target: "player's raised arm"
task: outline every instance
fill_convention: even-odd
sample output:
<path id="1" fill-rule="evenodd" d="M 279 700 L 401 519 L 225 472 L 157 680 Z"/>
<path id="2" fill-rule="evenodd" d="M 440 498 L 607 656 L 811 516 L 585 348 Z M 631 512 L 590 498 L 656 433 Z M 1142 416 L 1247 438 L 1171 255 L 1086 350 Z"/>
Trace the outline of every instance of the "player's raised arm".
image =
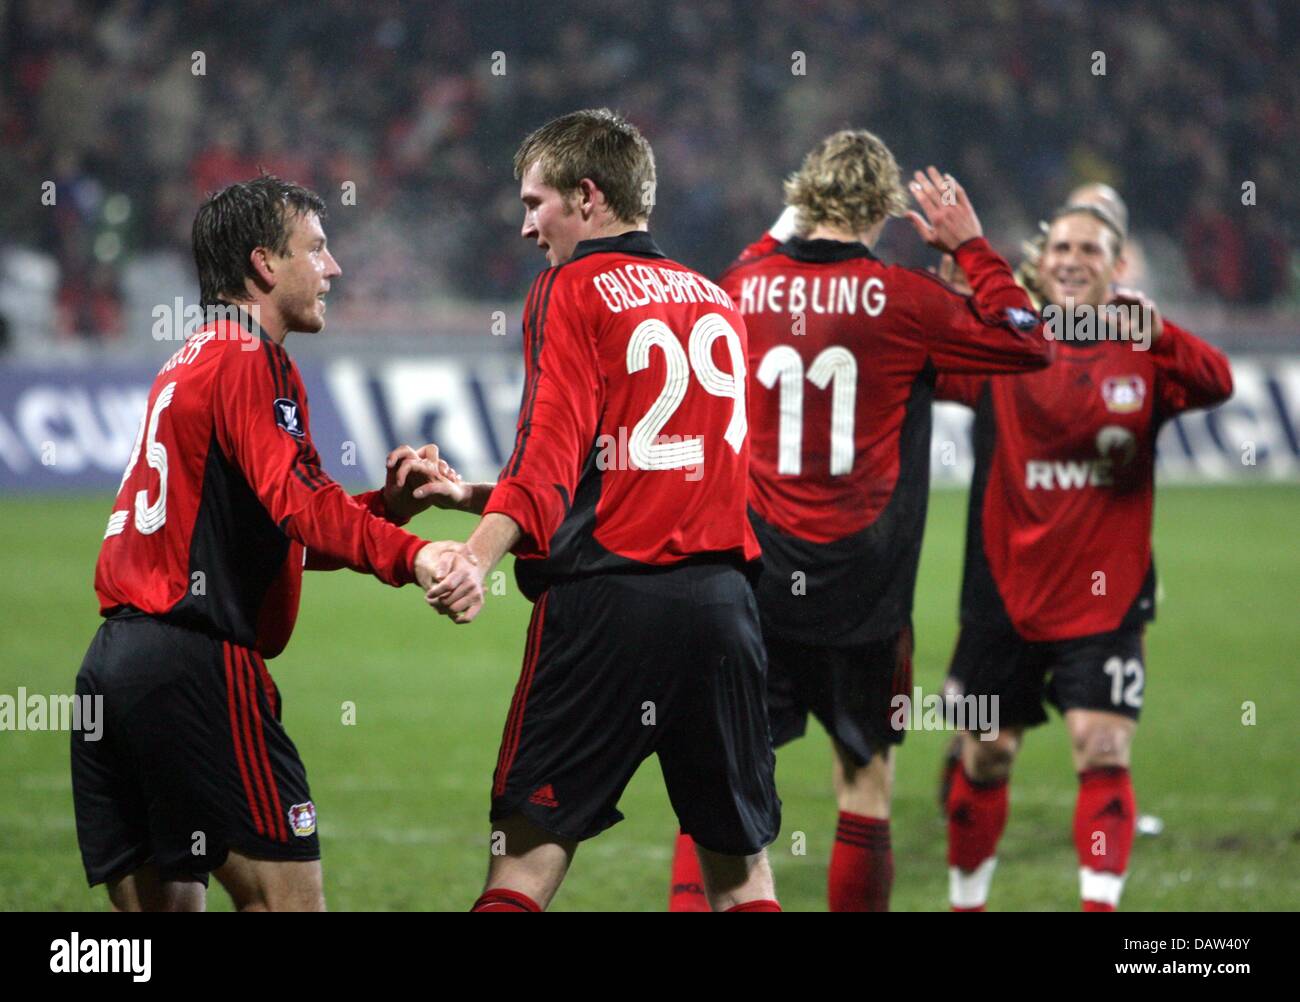
<path id="1" fill-rule="evenodd" d="M 719 281 L 736 265 L 746 262 L 770 253 L 795 234 L 798 215 L 796 207 L 787 205 L 772 226 L 758 240 L 744 248 L 734 263 L 719 276 Z"/>
<path id="2" fill-rule="evenodd" d="M 283 348 L 264 340 L 256 351 L 227 351 L 222 361 L 215 425 L 218 445 L 242 473 L 264 507 L 286 534 L 323 558 L 375 576 L 396 587 L 414 581 L 414 557 L 426 542 L 383 519 L 354 499 L 323 471 L 307 425 L 305 391 Z"/>
<path id="3" fill-rule="evenodd" d="M 916 171 L 909 187 L 922 213 L 911 209 L 907 215 L 922 240 L 942 253 L 950 254 L 967 242 L 983 236 L 982 226 L 964 190 L 950 174 L 941 174 L 933 165 L 926 172 Z"/>
<path id="4" fill-rule="evenodd" d="M 912 297 L 912 312 L 917 334 L 926 340 L 934 363 L 940 371 L 1011 372 L 1039 369 L 1049 364 L 1051 344 L 1045 339 L 1043 326 L 1026 291 L 1017 284 L 1009 264 L 989 246 L 975 211 L 961 185 L 951 176 L 929 166 L 927 173 L 916 171 L 910 188 L 920 210 L 908 214 L 919 236 L 932 247 L 951 255 L 973 290 L 969 297 L 921 272 L 914 272 L 928 283 L 923 294 Z M 936 284 L 946 291 L 947 295 L 933 295 Z"/>
<path id="5" fill-rule="evenodd" d="M 935 385 L 934 400 L 957 403 L 974 408 L 988 379 L 987 375 L 977 374 L 943 372 L 938 375 Z"/>
<path id="6" fill-rule="evenodd" d="M 1172 416 L 1189 409 L 1213 406 L 1229 398 L 1233 391 L 1233 381 L 1228 359 L 1220 351 L 1184 329 L 1164 319 L 1162 332 L 1153 342 L 1150 352 L 1157 371 L 1157 392 L 1162 416 Z"/>

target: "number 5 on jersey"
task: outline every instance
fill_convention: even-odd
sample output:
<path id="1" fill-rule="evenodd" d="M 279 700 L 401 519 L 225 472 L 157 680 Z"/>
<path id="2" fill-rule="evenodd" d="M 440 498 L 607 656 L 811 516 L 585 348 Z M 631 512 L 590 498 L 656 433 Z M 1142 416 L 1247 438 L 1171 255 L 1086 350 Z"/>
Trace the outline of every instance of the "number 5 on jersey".
<path id="1" fill-rule="evenodd" d="M 138 490 L 134 500 L 134 526 L 143 535 L 153 534 L 165 524 L 168 469 L 168 455 L 166 447 L 158 439 L 158 426 L 163 411 L 172 401 L 176 385 L 175 381 L 167 384 L 158 395 L 147 421 L 142 420 L 131 456 L 119 486 L 119 492 L 129 479 L 140 456 L 147 435 L 147 446 L 144 450 L 147 464 L 159 474 L 160 485 L 158 499 L 150 505 L 147 489 Z M 109 517 L 104 539 L 123 533 L 131 512 L 127 510 L 117 510 Z"/>

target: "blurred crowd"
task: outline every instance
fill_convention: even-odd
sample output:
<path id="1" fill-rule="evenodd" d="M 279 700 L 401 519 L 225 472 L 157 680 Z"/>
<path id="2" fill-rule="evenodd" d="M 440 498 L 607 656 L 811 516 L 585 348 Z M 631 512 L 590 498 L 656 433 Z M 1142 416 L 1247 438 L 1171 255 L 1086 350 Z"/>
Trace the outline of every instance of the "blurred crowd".
<path id="1" fill-rule="evenodd" d="M 574 0 L 563 4 L 320 0 L 272 5 L 241 0 L 0 0 L 0 185 L 0 251 L 17 246 L 50 264 L 59 329 L 70 335 L 119 333 L 132 263 L 166 271 L 189 269 L 189 225 L 203 193 L 266 169 L 317 188 L 331 206 L 326 228 L 344 272 L 337 295 L 377 326 L 448 300 L 514 301 L 544 262 L 517 234 L 522 218 L 510 156 L 528 129 L 575 107 L 610 105 L 639 125 L 655 147 L 660 176 L 651 228 L 668 254 L 715 274 L 780 210 L 780 180 L 822 134 L 851 124 L 879 132 L 906 170 L 934 162 L 962 179 L 996 244 L 1009 254 L 1074 184 L 1107 181 L 1124 193 L 1143 247 L 1166 248 L 1160 267 L 1182 274 L 1182 295 L 1237 304 L 1277 303 L 1296 294 L 1290 273 L 1300 214 L 1300 75 L 1295 72 L 1300 6 L 1292 0 L 1156 3 L 1049 0 L 901 4 L 884 0 L 674 0 L 665 3 Z M 881 256 L 919 263 L 922 250 L 905 222 L 889 227 Z"/>

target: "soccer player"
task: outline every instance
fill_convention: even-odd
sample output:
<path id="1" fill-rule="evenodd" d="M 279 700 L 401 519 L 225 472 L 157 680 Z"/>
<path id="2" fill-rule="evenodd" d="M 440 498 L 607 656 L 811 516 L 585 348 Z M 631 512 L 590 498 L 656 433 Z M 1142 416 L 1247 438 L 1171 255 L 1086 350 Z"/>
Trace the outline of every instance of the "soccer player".
<path id="1" fill-rule="evenodd" d="M 1138 286 L 1145 275 L 1145 256 L 1128 229 L 1128 208 L 1122 197 L 1112 186 L 1099 182 L 1090 182 L 1074 187 L 1063 204 L 1094 207 L 1107 220 L 1107 224 L 1119 232 L 1123 244 L 1124 280 L 1129 285 Z M 1041 308 L 1044 299 L 1038 271 L 1050 224 L 1040 220 L 1036 234 L 1022 243 L 1023 258 L 1015 271 L 1016 280 L 1028 293 L 1036 309 Z M 962 738 L 959 732 L 946 747 L 940 774 L 938 802 L 940 812 L 946 814 L 948 797 L 953 776 L 961 759 Z M 938 275 L 959 290 L 970 292 L 966 278 L 951 255 L 944 255 L 937 270 Z"/>
<path id="2" fill-rule="evenodd" d="M 1068 205 L 1054 215 L 1036 271 L 1047 310 L 1058 310 L 1057 333 L 1089 320 L 1108 340 L 1057 340 L 1055 362 L 1045 371 L 1014 377 L 943 376 L 936 397 L 962 402 L 975 410 L 976 463 L 970 497 L 960 631 L 947 685 L 953 698 L 999 700 L 998 731 L 961 734 L 961 766 L 953 774 L 947 800 L 951 907 L 959 912 L 984 910 L 996 862 L 996 848 L 1008 815 L 1008 779 L 1025 730 L 1045 722 L 1044 700 L 1063 713 L 1079 784 L 1074 823 L 1083 910 L 1112 912 L 1118 905 L 1134 836 L 1135 802 L 1129 768 L 1145 680 L 1144 627 L 1154 616 L 1155 577 L 1151 551 L 1154 442 L 1162 422 L 1190 408 L 1211 406 L 1229 397 L 1233 383 L 1225 356 L 1163 317 L 1145 295 L 1113 287 L 1125 268 L 1122 227 L 1102 205 Z M 1146 318 L 1120 313 L 1109 326 L 1102 306 L 1144 309 Z"/>
<path id="3" fill-rule="evenodd" d="M 305 386 L 283 343 L 288 333 L 322 330 L 330 281 L 341 274 L 322 229 L 323 200 L 305 188 L 266 175 L 219 191 L 200 206 L 192 237 L 204 305 L 219 315 L 190 337 L 161 368 L 149 394 L 147 410 L 106 527 L 94 581 L 104 620 L 89 648 L 76 680 L 76 694 L 103 697 L 104 737 L 95 743 L 73 736 L 71 765 L 78 840 L 89 884 L 105 883 L 116 910 L 202 910 L 209 874 L 214 872 L 241 910 L 311 910 L 324 908 L 316 813 L 301 760 L 281 721 L 280 695 L 264 663 L 285 649 L 296 619 L 303 569 L 350 567 L 395 586 L 418 580 L 427 590 L 439 549 L 397 526 L 438 499 L 449 471 L 444 462 L 404 447 L 390 454 L 385 488 L 352 498 L 323 471 L 311 439 Z M 432 484 L 422 499 L 413 498 L 415 486 Z"/>
<path id="4" fill-rule="evenodd" d="M 895 745 L 903 740 L 894 697 L 911 698 L 912 602 L 928 498 L 932 397 L 936 374 L 1019 372 L 1045 367 L 1050 350 L 1026 293 L 1015 284 L 1009 265 L 991 249 L 963 187 L 934 168 L 915 174 L 911 187 L 921 212 L 908 215 L 923 241 L 956 257 L 975 285 L 972 297 L 957 294 L 927 273 L 884 264 L 871 252 L 890 216 L 902 216 L 907 204 L 894 155 L 873 133 L 838 131 L 815 147 L 786 184 L 785 226 L 794 218 L 798 235 L 771 234 L 746 250 L 719 282 L 742 310 L 749 333 L 751 458 L 750 517 L 764 553 L 757 593 L 769 665 L 767 696 L 774 741 L 778 747 L 804 734 L 810 711 L 832 737 L 833 782 L 839 813 L 827 884 L 831 911 L 887 911 L 893 874 L 889 819 Z M 678 837 L 670 910 L 697 910 L 689 839 Z"/>
<path id="5" fill-rule="evenodd" d="M 1128 232 L 1128 209 L 1123 199 L 1113 187 L 1103 183 L 1089 182 L 1075 188 L 1067 195 L 1064 205 L 1091 205 L 1105 215 L 1124 238 L 1125 280 L 1129 286 L 1140 286 L 1145 275 L 1145 258 L 1136 241 Z M 1038 232 L 1022 244 L 1023 258 L 1016 270 L 1016 279 L 1029 293 L 1036 307 L 1041 304 L 1042 296 L 1039 286 L 1037 268 L 1046 239 L 1049 223 L 1040 220 Z M 940 276 L 960 289 L 966 282 L 951 256 L 943 258 L 939 271 Z"/>
<path id="6" fill-rule="evenodd" d="M 579 844 L 619 821 L 618 798 L 643 759 L 656 752 L 679 824 L 700 844 L 706 890 L 715 911 L 779 911 L 764 848 L 779 831 L 780 809 L 773 782 L 774 759 L 763 701 L 764 658 L 756 606 L 746 572 L 760 552 L 745 512 L 749 458 L 745 326 L 727 294 L 715 284 L 664 256 L 647 231 L 656 177 L 652 149 L 634 126 L 605 109 L 574 112 L 544 125 L 525 139 L 513 162 L 525 211 L 522 235 L 543 250 L 550 265 L 531 287 L 524 313 L 525 386 L 514 450 L 497 485 L 466 485 L 464 507 L 484 515 L 466 543 L 442 555 L 429 601 L 462 623 L 474 619 L 483 602 L 482 579 L 508 550 L 515 552 L 517 584 L 534 603 L 520 679 L 506 725 L 492 787 L 493 852 L 478 911 L 538 911 L 549 905 Z"/>

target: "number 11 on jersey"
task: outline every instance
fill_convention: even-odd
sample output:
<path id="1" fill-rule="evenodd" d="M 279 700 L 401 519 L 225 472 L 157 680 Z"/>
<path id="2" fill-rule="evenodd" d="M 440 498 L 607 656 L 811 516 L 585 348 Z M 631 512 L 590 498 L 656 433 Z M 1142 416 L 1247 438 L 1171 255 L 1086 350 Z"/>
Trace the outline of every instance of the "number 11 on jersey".
<path id="1" fill-rule="evenodd" d="M 852 471 L 855 458 L 854 433 L 856 398 L 857 364 L 851 352 L 840 346 L 831 346 L 819 353 L 807 371 L 806 379 L 821 391 L 831 386 L 831 429 L 830 476 L 846 475 Z M 769 389 L 779 382 L 778 474 L 796 476 L 802 473 L 803 395 L 804 366 L 802 358 L 793 347 L 782 345 L 771 349 L 763 358 L 757 373 L 758 382 Z"/>

